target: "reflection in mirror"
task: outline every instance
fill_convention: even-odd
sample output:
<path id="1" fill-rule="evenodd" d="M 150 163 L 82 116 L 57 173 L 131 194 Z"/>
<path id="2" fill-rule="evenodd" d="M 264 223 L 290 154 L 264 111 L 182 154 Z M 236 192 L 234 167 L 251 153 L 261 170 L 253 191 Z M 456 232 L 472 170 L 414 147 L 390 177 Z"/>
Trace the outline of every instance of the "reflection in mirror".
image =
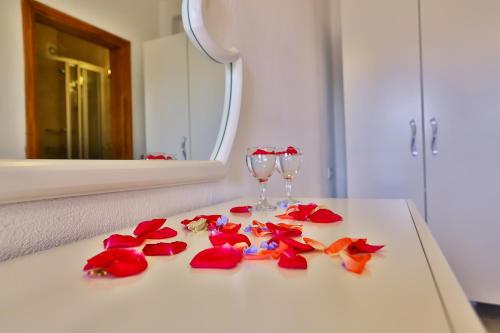
<path id="1" fill-rule="evenodd" d="M 0 3 L 0 12 L 13 12 L 12 19 L 0 23 L 2 30 L 13 31 L 20 26 L 24 31 L 24 41 L 21 34 L 9 36 L 5 33 L 0 34 L 3 45 L 13 46 L 2 51 L 4 60 L 0 65 L 7 74 L 17 72 L 18 81 L 22 79 L 23 67 L 7 68 L 12 62 L 10 58 L 20 54 L 24 44 L 25 58 L 26 96 L 12 95 L 0 91 L 0 132 L 13 133 L 8 140 L 0 134 L 0 158 L 87 159 L 138 159 L 143 157 L 205 160 L 210 158 L 214 150 L 222 121 L 225 93 L 225 66 L 214 62 L 192 45 L 183 30 L 181 15 L 181 0 L 39 0 L 5 0 Z M 23 105 L 24 99 L 26 109 L 5 110 L 3 105 Z M 12 112 L 16 112 L 16 120 L 25 115 L 25 122 L 13 121 Z M 25 141 L 12 144 L 12 138 Z M 21 40 L 13 40 L 13 36 L 19 36 Z"/>
<path id="2" fill-rule="evenodd" d="M 110 53 L 108 49 L 66 33 L 44 24 L 35 22 L 36 55 L 36 92 L 36 108 L 38 115 L 36 125 L 38 157 L 50 159 L 108 159 L 113 157 L 113 147 L 110 134 L 113 130 L 110 125 Z"/>
<path id="3" fill-rule="evenodd" d="M 224 66 L 211 61 L 208 57 L 200 52 L 189 40 L 184 32 L 180 31 L 169 36 L 146 42 L 144 47 L 146 118 L 146 146 L 148 152 L 163 152 L 174 153 L 178 159 L 187 159 L 204 160 L 209 159 L 215 145 L 224 105 L 224 83 L 225 77 Z"/>

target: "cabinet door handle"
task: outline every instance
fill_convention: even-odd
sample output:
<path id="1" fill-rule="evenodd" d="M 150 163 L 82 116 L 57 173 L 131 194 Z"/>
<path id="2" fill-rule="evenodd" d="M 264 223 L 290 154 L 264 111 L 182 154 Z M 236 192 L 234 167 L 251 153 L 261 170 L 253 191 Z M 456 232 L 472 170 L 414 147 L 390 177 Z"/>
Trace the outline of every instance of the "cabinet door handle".
<path id="1" fill-rule="evenodd" d="M 181 152 L 184 160 L 187 160 L 187 150 L 186 148 L 187 138 L 186 136 L 182 136 L 181 148 Z"/>
<path id="2" fill-rule="evenodd" d="M 411 139 L 410 148 L 412 156 L 418 156 L 418 153 L 416 145 L 416 138 L 417 134 L 416 121 L 413 119 L 412 119 L 409 124 L 410 124 L 411 134 Z"/>
<path id="3" fill-rule="evenodd" d="M 433 155 L 438 155 L 439 152 L 437 148 L 438 128 L 438 123 L 436 119 L 434 117 L 430 119 L 430 123 L 432 132 L 431 145 L 431 151 Z"/>

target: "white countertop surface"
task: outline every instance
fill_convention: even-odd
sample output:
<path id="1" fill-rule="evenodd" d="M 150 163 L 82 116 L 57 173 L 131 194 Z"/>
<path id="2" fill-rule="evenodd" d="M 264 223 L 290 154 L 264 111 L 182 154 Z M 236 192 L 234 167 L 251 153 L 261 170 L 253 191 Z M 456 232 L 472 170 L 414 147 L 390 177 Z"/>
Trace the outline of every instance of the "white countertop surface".
<path id="1" fill-rule="evenodd" d="M 179 222 L 185 218 L 192 218 L 198 214 L 226 214 L 234 222 L 243 224 L 242 229 L 254 219 L 261 221 L 278 221 L 274 216 L 282 210 L 272 213 L 253 213 L 251 217 L 229 214 L 229 208 L 237 205 L 253 203 L 248 198 L 170 217 L 165 225 L 178 230 L 180 235 L 165 241 L 183 240 L 189 244 L 187 250 L 173 257 L 147 257 L 149 268 L 141 275 L 120 279 L 103 279 L 87 278 L 82 268 L 87 259 L 102 251 L 102 241 L 108 234 L 2 263 L 0 263 L 0 332 L 145 332 L 149 331 L 192 332 L 371 332 L 428 332 L 459 332 L 446 308 L 446 301 L 440 293 L 407 204 L 405 200 L 356 200 L 308 199 L 303 201 L 323 204 L 345 217 L 343 222 L 330 224 L 316 224 L 304 222 L 303 236 L 310 237 L 328 244 L 341 237 L 368 238 L 369 243 L 387 245 L 379 254 L 375 254 L 362 275 L 347 272 L 341 265 L 340 261 L 319 253 L 305 253 L 309 266 L 307 270 L 287 270 L 278 267 L 276 261 L 244 261 L 234 270 L 196 270 L 189 266 L 190 259 L 200 250 L 211 247 L 207 233 L 188 233 Z M 258 246 L 263 239 L 249 238 Z M 131 234 L 133 227 L 117 233 Z M 471 316 L 470 321 L 474 322 L 478 319 Z"/>

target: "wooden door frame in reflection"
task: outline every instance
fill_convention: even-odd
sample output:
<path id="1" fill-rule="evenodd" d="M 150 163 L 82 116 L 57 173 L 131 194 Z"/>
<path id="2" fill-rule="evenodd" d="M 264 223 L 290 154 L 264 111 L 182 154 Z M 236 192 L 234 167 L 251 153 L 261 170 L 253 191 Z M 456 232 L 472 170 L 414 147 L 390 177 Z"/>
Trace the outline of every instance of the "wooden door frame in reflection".
<path id="1" fill-rule="evenodd" d="M 41 23 L 74 36 L 110 49 L 110 62 L 112 77 L 110 84 L 111 114 L 112 124 L 112 159 L 133 159 L 132 122 L 131 113 L 132 105 L 131 96 L 132 92 L 131 83 L 131 55 L 130 42 L 124 39 L 34 0 L 21 0 L 22 8 L 24 42 L 25 72 L 26 116 L 26 127 L 27 139 L 26 154 L 29 159 L 39 158 L 38 144 L 39 138 L 37 127 L 37 99 L 36 88 L 37 84 L 36 65 L 36 50 L 35 23 Z"/>

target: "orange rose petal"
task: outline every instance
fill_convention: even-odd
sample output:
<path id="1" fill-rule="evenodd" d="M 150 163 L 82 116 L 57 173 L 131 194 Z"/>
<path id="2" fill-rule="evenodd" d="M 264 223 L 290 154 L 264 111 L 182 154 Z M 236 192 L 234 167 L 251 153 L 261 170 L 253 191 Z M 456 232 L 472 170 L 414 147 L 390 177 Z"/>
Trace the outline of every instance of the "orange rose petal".
<path id="1" fill-rule="evenodd" d="M 324 250 L 327 255 L 334 256 L 339 254 L 339 252 L 343 250 L 349 246 L 353 241 L 351 238 L 345 237 L 346 238 L 341 238 L 336 241 L 329 246 Z"/>
<path id="2" fill-rule="evenodd" d="M 297 224 L 280 223 L 277 223 L 278 227 L 301 230 L 302 232 L 303 225 Z"/>
<path id="3" fill-rule="evenodd" d="M 325 251 L 326 247 L 327 246 L 322 243 L 313 239 L 305 237 L 303 237 L 304 242 L 309 245 L 312 246 L 315 250 L 324 251 Z"/>
<path id="4" fill-rule="evenodd" d="M 258 227 L 252 227 L 252 232 L 256 237 L 260 237 L 271 234 L 271 232 L 262 230 Z"/>
<path id="5" fill-rule="evenodd" d="M 276 215 L 277 218 L 288 220 L 294 220 L 294 217 L 291 216 L 285 213 L 286 214 Z"/>
<path id="6" fill-rule="evenodd" d="M 253 220 L 252 223 L 253 226 L 256 226 L 261 227 L 261 228 L 266 226 L 266 224 L 258 221 L 257 220 Z"/>
<path id="7" fill-rule="evenodd" d="M 371 259 L 371 255 L 369 254 L 363 254 L 351 255 L 348 253 L 344 251 L 340 253 L 340 257 L 341 257 L 343 261 L 343 265 L 348 271 L 353 272 L 357 274 L 361 274 L 362 273 L 367 262 Z"/>
<path id="8" fill-rule="evenodd" d="M 262 250 L 257 253 L 258 254 L 249 255 L 245 255 L 243 258 L 246 260 L 260 260 L 273 259 L 273 255 L 275 254 L 276 250 Z"/>
<path id="9" fill-rule="evenodd" d="M 287 244 L 281 241 L 280 240 L 278 248 L 274 250 L 274 253 L 272 255 L 273 259 L 278 259 L 280 257 L 281 253 L 288 249 L 290 247 Z"/>

